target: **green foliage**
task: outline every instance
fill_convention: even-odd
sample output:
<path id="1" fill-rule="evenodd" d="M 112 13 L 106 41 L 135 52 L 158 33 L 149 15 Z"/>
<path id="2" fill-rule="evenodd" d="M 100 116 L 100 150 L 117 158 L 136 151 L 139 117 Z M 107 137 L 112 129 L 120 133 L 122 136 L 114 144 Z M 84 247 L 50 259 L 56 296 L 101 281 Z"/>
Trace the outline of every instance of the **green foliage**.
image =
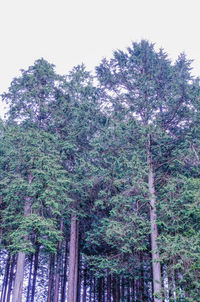
<path id="1" fill-rule="evenodd" d="M 200 98 L 199 79 L 193 79 L 190 74 L 190 62 L 182 53 L 173 65 L 163 50 L 155 51 L 154 45 L 145 40 L 138 43 L 134 43 L 125 51 L 115 51 L 112 59 L 103 61 L 97 68 L 98 87 L 94 86 L 93 78 L 82 65 L 76 67 L 66 76 L 60 76 L 55 73 L 54 66 L 43 59 L 37 60 L 33 66 L 21 71 L 21 76 L 13 80 L 8 92 L 1 96 L 10 106 L 7 122 L 0 121 L 0 240 L 1 248 L 15 254 L 22 250 L 25 254 L 34 253 L 39 244 L 43 260 L 48 254 L 55 253 L 59 242 L 69 235 L 71 213 L 75 213 L 81 230 L 79 236 L 80 244 L 79 248 L 89 273 L 99 278 L 105 276 L 108 271 L 116 277 L 122 275 L 136 283 L 141 280 L 148 300 L 151 301 L 151 256 L 150 235 L 152 231 L 150 224 L 150 196 L 148 186 L 149 166 L 147 162 L 147 151 L 150 151 L 155 182 L 157 224 L 159 232 L 158 240 L 160 257 L 164 279 L 169 285 L 165 298 L 173 300 L 174 292 L 178 301 L 198 302 L 200 262 L 199 238 L 200 213 L 199 209 L 200 193 L 199 171 L 200 161 L 199 103 Z M 64 228 L 59 230 L 62 221 Z"/>
<path id="2" fill-rule="evenodd" d="M 21 250 L 31 252 L 34 248 L 33 246 L 35 235 L 38 241 L 51 250 L 55 250 L 57 241 L 60 235 L 57 229 L 56 217 L 61 216 L 62 204 L 64 202 L 68 185 L 66 172 L 63 169 L 60 162 L 59 153 L 56 151 L 55 138 L 51 135 L 43 131 L 39 131 L 32 128 L 29 130 L 23 128 L 23 126 L 14 125 L 6 127 L 1 137 L 1 151 L 3 154 L 4 160 L 1 167 L 2 174 L 1 181 L 3 203 L 2 218 L 2 226 L 4 230 L 3 241 L 8 248 L 14 252 Z M 27 217 L 24 214 L 27 198 L 30 198 L 30 212 Z M 28 181 L 31 175 L 32 182 Z"/>

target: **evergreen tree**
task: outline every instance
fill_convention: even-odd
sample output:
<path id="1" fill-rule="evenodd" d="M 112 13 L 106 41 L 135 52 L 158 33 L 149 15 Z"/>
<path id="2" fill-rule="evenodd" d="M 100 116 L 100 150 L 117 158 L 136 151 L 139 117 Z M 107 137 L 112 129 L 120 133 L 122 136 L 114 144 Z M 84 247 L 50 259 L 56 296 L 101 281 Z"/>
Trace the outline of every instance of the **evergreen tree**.
<path id="1" fill-rule="evenodd" d="M 199 286 L 199 168 L 200 162 L 199 101 L 200 97 L 199 79 L 192 79 L 190 72 L 190 61 L 182 53 L 173 65 L 163 51 L 155 51 L 154 45 L 146 41 L 135 43 L 125 51 L 115 51 L 112 59 L 104 61 L 96 68 L 100 86 L 95 87 L 92 76 L 88 73 L 83 65 L 75 67 L 67 76 L 60 76 L 55 73 L 54 66 L 43 59 L 37 60 L 34 65 L 21 72 L 21 76 L 13 80 L 9 89 L 2 97 L 10 105 L 7 122 L 0 121 L 0 264 L 1 302 L 10 302 L 11 294 L 13 302 L 30 301 L 64 302 L 66 298 L 66 285 L 68 285 L 67 301 L 73 302 L 84 301 L 116 302 L 129 301 L 140 302 L 183 301 L 198 302 Z"/>
<path id="2" fill-rule="evenodd" d="M 61 233 L 57 229 L 57 218 L 60 214 L 60 204 L 63 200 L 67 186 L 66 174 L 59 163 L 59 159 L 58 154 L 54 146 L 54 138 L 50 135 L 44 132 L 39 132 L 34 129 L 24 129 L 22 126 L 14 125 L 6 128 L 1 139 L 1 149 L 4 153 L 4 176 L 1 183 L 2 187 L 2 196 L 4 208 L 2 212 L 3 242 L 8 250 L 15 254 L 18 253 L 17 267 L 13 297 L 14 301 L 21 301 L 23 278 L 24 272 L 25 254 L 33 252 L 37 249 L 37 244 L 41 245 L 49 251 L 56 249 L 56 243 Z"/>
<path id="3" fill-rule="evenodd" d="M 186 132 L 182 128 L 187 122 L 187 128 L 190 123 L 192 107 L 191 100 L 191 85 L 189 85 L 191 79 L 189 71 L 189 64 L 184 55 L 181 55 L 174 66 L 169 61 L 163 51 L 155 52 L 154 46 L 146 41 L 141 41 L 141 43 L 133 43 L 132 48 L 128 48 L 127 52 L 117 51 L 114 54 L 114 58 L 109 61 L 105 60 L 97 68 L 97 72 L 100 82 L 108 92 L 108 96 L 112 93 L 110 100 L 114 112 L 124 116 L 124 121 L 136 119 L 141 128 L 141 137 L 137 143 L 144 147 L 141 154 L 145 149 L 147 165 L 150 213 L 151 231 L 152 264 L 153 272 L 154 296 L 154 301 L 161 301 L 161 275 L 160 258 L 158 250 L 158 246 L 157 205 L 159 203 L 156 190 L 157 176 L 164 177 L 159 172 L 159 166 L 166 164 L 165 154 L 170 152 L 173 147 L 182 140 Z"/>

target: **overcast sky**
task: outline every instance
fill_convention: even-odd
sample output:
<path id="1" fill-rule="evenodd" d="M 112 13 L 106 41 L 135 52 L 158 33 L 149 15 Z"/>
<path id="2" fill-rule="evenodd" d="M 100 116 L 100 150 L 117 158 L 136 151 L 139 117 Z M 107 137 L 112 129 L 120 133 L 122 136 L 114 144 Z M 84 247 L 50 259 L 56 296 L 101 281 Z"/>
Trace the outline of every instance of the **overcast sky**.
<path id="1" fill-rule="evenodd" d="M 179 53 L 183 51 L 187 54 L 188 58 L 193 59 L 194 75 L 200 75 L 200 16 L 200 0 L 0 0 L 0 40 L 1 44 L 0 51 L 0 93 L 6 91 L 13 78 L 20 75 L 19 69 L 27 69 L 37 59 L 43 57 L 56 65 L 56 71 L 61 74 L 67 74 L 72 67 L 83 62 L 89 70 L 93 70 L 103 57 L 111 57 L 114 49 L 124 49 L 130 45 L 132 41 L 139 41 L 144 38 L 155 43 L 158 48 L 163 47 L 171 59 L 176 59 Z M 3 113 L 3 106 L 0 101 L 1 116 Z"/>

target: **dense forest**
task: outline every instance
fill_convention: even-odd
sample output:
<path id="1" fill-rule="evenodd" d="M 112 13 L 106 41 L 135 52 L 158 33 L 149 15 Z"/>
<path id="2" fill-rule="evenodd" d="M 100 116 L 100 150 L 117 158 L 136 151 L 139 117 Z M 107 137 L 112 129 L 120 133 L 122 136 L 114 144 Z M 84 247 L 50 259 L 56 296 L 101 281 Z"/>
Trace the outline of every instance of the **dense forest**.
<path id="1" fill-rule="evenodd" d="M 2 95 L 3 101 L 10 105 L 5 120 L 0 120 L 0 294 L 0 302 L 137 302 L 200 302 L 200 126 L 200 80 L 191 75 L 191 61 L 182 53 L 173 63 L 163 50 L 156 51 L 153 43 L 143 40 L 138 43 L 133 43 L 126 51 L 116 50 L 111 59 L 103 59 L 94 75 L 87 71 L 84 65 L 77 66 L 66 76 L 57 75 L 54 66 L 43 59 L 38 60 L 26 70 L 21 70 L 21 76 L 12 80 L 8 91 Z"/>

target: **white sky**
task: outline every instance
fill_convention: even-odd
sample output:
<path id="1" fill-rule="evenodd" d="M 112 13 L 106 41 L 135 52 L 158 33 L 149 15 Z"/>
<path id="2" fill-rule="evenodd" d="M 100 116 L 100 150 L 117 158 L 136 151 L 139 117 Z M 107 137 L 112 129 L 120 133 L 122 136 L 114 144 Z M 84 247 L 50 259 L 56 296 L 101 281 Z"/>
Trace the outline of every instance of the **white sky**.
<path id="1" fill-rule="evenodd" d="M 132 41 L 139 41 L 143 38 L 155 43 L 158 48 L 163 47 L 171 59 L 176 59 L 179 53 L 184 51 L 190 59 L 194 60 L 193 66 L 195 75 L 200 75 L 200 0 L 0 0 L 0 74 L 0 93 L 6 91 L 13 78 L 20 75 L 19 69 L 27 69 L 37 59 L 43 57 L 56 65 L 56 71 L 61 74 L 67 74 L 72 67 L 83 62 L 89 70 L 93 70 L 103 57 L 111 57 L 114 49 L 124 49 L 130 45 Z M 0 103 L 0 111 L 2 116 L 4 105 Z"/>

